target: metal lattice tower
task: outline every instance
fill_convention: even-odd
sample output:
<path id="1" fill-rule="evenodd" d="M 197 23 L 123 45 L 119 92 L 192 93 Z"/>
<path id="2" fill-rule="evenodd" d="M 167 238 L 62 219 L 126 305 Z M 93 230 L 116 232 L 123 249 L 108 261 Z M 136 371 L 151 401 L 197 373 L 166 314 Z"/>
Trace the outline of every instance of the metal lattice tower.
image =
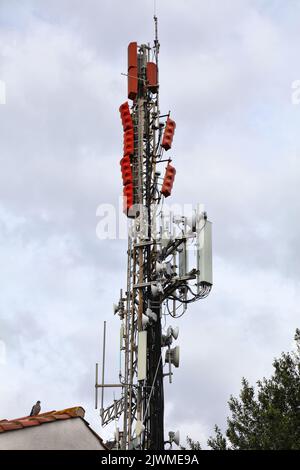
<path id="1" fill-rule="evenodd" d="M 128 237 L 127 262 L 127 283 L 125 292 L 121 291 L 119 303 L 114 306 L 114 313 L 118 313 L 121 321 L 120 347 L 123 358 L 118 384 L 104 384 L 105 338 L 104 332 L 102 383 L 98 384 L 98 365 L 96 365 L 96 408 L 98 387 L 102 389 L 100 414 L 103 426 L 115 421 L 119 422 L 116 433 L 116 448 L 162 450 L 165 444 L 164 427 L 164 394 L 163 381 L 166 376 L 172 381 L 172 365 L 179 367 L 179 347 L 171 348 L 173 339 L 177 339 L 178 331 L 170 326 L 164 333 L 161 320 L 168 314 L 175 319 L 185 313 L 188 304 L 209 295 L 212 284 L 211 253 L 211 224 L 207 219 L 206 213 L 198 209 L 190 219 L 184 216 L 171 217 L 168 225 L 162 209 L 164 199 L 170 195 L 176 171 L 165 154 L 171 147 L 176 124 L 168 115 L 161 115 L 159 107 L 159 83 L 158 64 L 159 44 L 157 32 L 157 18 L 154 16 L 156 33 L 153 47 L 143 44 L 130 43 L 128 50 L 128 96 L 132 101 L 131 110 L 125 102 L 120 108 L 124 131 L 124 154 L 121 164 L 125 196 L 124 211 L 128 217 L 132 219 Z M 122 391 L 120 398 L 104 410 L 103 390 L 107 387 L 119 387 Z M 187 271 L 188 246 L 192 242 L 196 248 L 197 268 Z M 161 181 L 159 167 L 163 163 L 167 163 L 165 178 Z M 168 367 L 168 373 L 163 373 L 164 361 Z M 170 227 L 175 219 L 176 225 L 171 231 Z M 166 348 L 166 356 L 163 360 L 163 348 Z M 181 307 L 183 313 L 176 314 Z"/>

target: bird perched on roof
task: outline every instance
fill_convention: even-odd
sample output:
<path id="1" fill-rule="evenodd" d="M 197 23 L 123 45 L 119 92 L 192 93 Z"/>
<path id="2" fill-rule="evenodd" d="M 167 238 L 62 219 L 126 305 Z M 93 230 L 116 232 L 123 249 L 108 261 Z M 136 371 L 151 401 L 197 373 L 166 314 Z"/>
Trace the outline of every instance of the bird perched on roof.
<path id="1" fill-rule="evenodd" d="M 40 401 L 37 401 L 35 405 L 33 406 L 31 411 L 30 416 L 35 416 L 39 414 L 41 410 Z"/>

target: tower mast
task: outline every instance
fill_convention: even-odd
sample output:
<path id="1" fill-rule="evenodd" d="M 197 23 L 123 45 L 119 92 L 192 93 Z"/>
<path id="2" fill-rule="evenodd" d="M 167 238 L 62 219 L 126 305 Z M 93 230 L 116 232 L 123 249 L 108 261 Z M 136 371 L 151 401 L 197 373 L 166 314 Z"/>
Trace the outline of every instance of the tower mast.
<path id="1" fill-rule="evenodd" d="M 100 414 L 103 426 L 117 419 L 122 427 L 116 429 L 116 447 L 124 449 L 141 449 L 162 450 L 165 444 L 164 425 L 164 376 L 172 380 L 172 366 L 179 367 L 179 346 L 171 348 L 172 341 L 178 338 L 178 329 L 170 326 L 163 332 L 162 321 L 168 313 L 173 319 L 183 315 L 188 304 L 208 295 L 212 286 L 211 224 L 199 206 L 192 217 L 167 215 L 163 211 L 163 201 L 171 195 L 176 170 L 171 164 L 172 159 L 164 156 L 171 149 L 176 125 L 169 114 L 161 115 L 159 108 L 159 81 L 158 58 L 160 45 L 158 38 L 157 19 L 154 15 L 155 37 L 153 48 L 146 44 L 139 45 L 132 41 L 128 47 L 128 98 L 131 102 L 131 107 L 127 101 L 120 106 L 120 111 L 124 134 L 123 157 L 120 162 L 123 182 L 124 212 L 131 221 L 128 237 L 127 260 L 127 280 L 126 291 L 121 293 L 118 304 L 114 306 L 114 313 L 118 313 L 121 321 L 120 347 L 123 358 L 118 384 L 99 384 L 96 376 L 96 390 L 102 388 L 102 400 L 105 387 L 121 387 L 121 398 L 105 409 L 101 405 Z M 191 244 L 196 249 L 197 267 L 189 271 L 187 266 L 188 248 Z M 158 168 L 166 164 L 163 182 Z M 164 363 L 168 366 L 168 373 L 163 372 Z M 165 347 L 165 360 L 162 354 Z"/>

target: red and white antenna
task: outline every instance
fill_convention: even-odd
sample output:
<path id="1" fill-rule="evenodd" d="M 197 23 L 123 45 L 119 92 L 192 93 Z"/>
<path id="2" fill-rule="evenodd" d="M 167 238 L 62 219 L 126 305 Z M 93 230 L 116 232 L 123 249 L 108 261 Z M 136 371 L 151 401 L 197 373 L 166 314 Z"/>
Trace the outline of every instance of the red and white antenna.
<path id="1" fill-rule="evenodd" d="M 164 395 L 163 384 L 165 377 L 172 381 L 173 369 L 179 366 L 179 346 L 172 347 L 178 336 L 178 329 L 171 326 L 164 330 L 163 323 L 167 318 L 174 321 L 185 313 L 189 303 L 202 299 L 208 295 L 212 286 L 212 267 L 211 224 L 202 208 L 198 206 L 192 217 L 180 216 L 163 213 L 163 201 L 172 194 L 176 171 L 168 152 L 172 149 L 176 124 L 170 113 L 162 115 L 159 108 L 159 74 L 158 65 L 159 45 L 157 17 L 154 13 L 155 38 L 153 47 L 132 41 L 128 46 L 127 99 L 119 108 L 123 132 L 123 153 L 120 161 L 124 214 L 132 220 L 128 236 L 127 263 L 127 281 L 125 290 L 121 292 L 118 304 L 114 306 L 114 313 L 118 315 L 121 323 L 120 334 L 120 346 L 122 361 L 118 384 L 104 384 L 104 360 L 102 370 L 102 383 L 98 384 L 98 365 L 96 369 L 96 409 L 98 405 L 97 395 L 98 387 L 102 390 L 100 414 L 103 426 L 115 420 L 119 421 L 115 447 L 122 449 L 146 449 L 163 450 L 166 440 L 164 434 Z M 120 398 L 104 409 L 103 391 L 107 387 L 121 388 Z M 197 262 L 195 267 L 188 269 L 188 258 L 191 247 L 196 249 Z M 105 347 L 105 333 L 103 342 Z"/>

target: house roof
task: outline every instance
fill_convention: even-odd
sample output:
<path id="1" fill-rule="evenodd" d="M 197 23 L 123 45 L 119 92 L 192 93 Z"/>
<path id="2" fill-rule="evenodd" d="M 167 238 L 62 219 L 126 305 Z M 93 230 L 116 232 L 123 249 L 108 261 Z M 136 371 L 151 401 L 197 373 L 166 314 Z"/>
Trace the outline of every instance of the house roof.
<path id="1" fill-rule="evenodd" d="M 85 411 L 82 407 L 78 406 L 58 411 L 55 410 L 43 413 L 36 416 L 27 416 L 11 420 L 3 419 L 5 420 L 0 420 L 0 434 L 5 432 L 22 429 L 34 426 L 38 426 L 47 423 L 64 420 L 77 418 L 81 418 L 90 430 L 100 441 L 103 446 L 106 447 L 101 438 L 94 430 L 90 428 L 89 423 L 84 419 Z"/>
<path id="2" fill-rule="evenodd" d="M 89 430 L 99 441 L 105 450 L 108 450 L 101 437 L 90 427 L 88 422 L 84 419 L 85 411 L 82 407 L 78 406 L 58 411 L 55 410 L 43 413 L 36 416 L 27 416 L 11 420 L 4 419 L 0 421 L 0 435 L 7 432 L 12 431 L 20 430 L 35 426 L 39 426 L 48 423 L 65 420 L 79 418 L 82 420 Z"/>
<path id="3" fill-rule="evenodd" d="M 85 410 L 81 407 L 75 407 L 57 411 L 55 410 L 53 411 L 42 413 L 36 416 L 27 416 L 11 420 L 0 420 L 0 433 L 26 428 L 60 420 L 63 420 L 75 418 L 84 418 Z"/>

